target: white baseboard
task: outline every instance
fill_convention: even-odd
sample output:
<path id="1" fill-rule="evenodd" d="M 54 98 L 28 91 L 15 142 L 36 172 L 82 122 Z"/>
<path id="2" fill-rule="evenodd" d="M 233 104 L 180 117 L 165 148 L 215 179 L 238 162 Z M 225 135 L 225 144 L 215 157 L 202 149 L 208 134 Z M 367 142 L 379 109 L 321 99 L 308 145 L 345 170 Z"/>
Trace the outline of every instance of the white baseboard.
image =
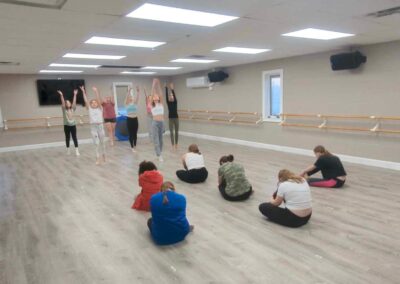
<path id="1" fill-rule="evenodd" d="M 314 156 L 312 150 L 278 145 L 249 141 L 231 138 L 223 137 L 180 131 L 179 133 L 184 136 L 208 140 L 228 143 L 256 148 L 276 151 L 294 154 L 306 156 Z M 400 163 L 388 161 L 372 159 L 354 156 L 338 154 L 342 161 L 357 164 L 400 171 Z M 7 147 L 0 147 L 0 153 L 28 150 L 65 146 L 64 140 L 59 142 L 27 145 Z M 88 144 L 92 143 L 92 139 L 87 139 L 78 140 L 80 144 Z M 140 133 L 137 137 L 142 138 L 148 137 L 148 133 Z M 165 131 L 164 135 L 169 135 L 169 131 Z"/>
<path id="2" fill-rule="evenodd" d="M 207 140 L 216 141 L 251 147 L 276 151 L 307 156 L 314 156 L 313 151 L 305 149 L 285 146 L 270 144 L 256 142 L 237 139 L 224 137 L 214 136 L 202 134 L 198 134 L 189 132 L 180 131 L 179 133 L 184 136 L 198 138 Z M 382 168 L 400 171 L 400 163 L 388 161 L 372 159 L 354 156 L 338 154 L 341 160 L 347 162 L 356 164 L 369 166 Z"/>

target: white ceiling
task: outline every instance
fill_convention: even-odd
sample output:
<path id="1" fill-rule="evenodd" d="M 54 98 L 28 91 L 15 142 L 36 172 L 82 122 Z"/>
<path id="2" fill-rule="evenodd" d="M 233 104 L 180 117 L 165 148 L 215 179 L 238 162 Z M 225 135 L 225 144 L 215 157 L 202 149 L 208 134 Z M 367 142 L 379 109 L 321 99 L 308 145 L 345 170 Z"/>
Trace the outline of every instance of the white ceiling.
<path id="1" fill-rule="evenodd" d="M 53 63 L 99 64 L 145 66 L 183 66 L 181 70 L 157 71 L 161 75 L 172 75 L 286 57 L 396 40 L 400 40 L 400 14 L 379 18 L 366 17 L 366 14 L 384 9 L 400 6 L 400 0 L 205 0 L 150 0 L 151 3 L 236 16 L 241 18 L 213 28 L 126 18 L 124 16 L 147 1 L 133 0 L 68 0 L 61 10 L 40 8 L 0 3 L 0 61 L 20 61 L 20 66 L 0 66 L 0 73 L 35 73 Z M 89 45 L 83 43 L 92 36 L 101 36 L 163 41 L 168 43 L 153 50 L 144 48 Z M 281 34 L 310 27 L 357 34 L 353 37 L 327 41 L 282 37 Z M 243 55 L 216 53 L 211 50 L 225 46 L 237 46 L 272 49 L 273 51 L 256 55 Z M 66 59 L 61 57 L 68 52 L 119 55 L 127 55 L 125 59 L 115 61 L 107 60 Z M 170 60 L 190 55 L 202 55 L 221 61 L 206 65 L 169 63 Z M 85 69 L 84 74 L 117 74 L 123 70 L 103 69 L 91 70 Z M 47 4 L 58 3 L 58 0 L 42 0 L 33 2 Z"/>

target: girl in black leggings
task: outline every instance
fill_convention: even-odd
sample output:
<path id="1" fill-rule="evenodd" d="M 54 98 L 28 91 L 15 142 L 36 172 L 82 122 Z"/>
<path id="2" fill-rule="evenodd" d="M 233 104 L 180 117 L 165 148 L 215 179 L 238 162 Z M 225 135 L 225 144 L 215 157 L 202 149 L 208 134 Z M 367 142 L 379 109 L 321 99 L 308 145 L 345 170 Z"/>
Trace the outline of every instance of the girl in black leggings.
<path id="1" fill-rule="evenodd" d="M 62 107 L 64 125 L 64 129 L 66 144 L 67 152 L 68 156 L 70 153 L 70 139 L 72 135 L 72 138 L 74 143 L 76 155 L 80 156 L 79 150 L 78 147 L 78 143 L 76 127 L 76 121 L 74 115 L 76 108 L 76 98 L 79 90 L 75 89 L 73 94 L 73 98 L 72 105 L 69 100 L 65 100 L 64 98 L 64 94 L 59 90 L 57 91 L 60 96 Z"/>
<path id="2" fill-rule="evenodd" d="M 127 114 L 127 128 L 129 135 L 129 140 L 132 151 L 132 152 L 136 152 L 137 136 L 139 124 L 138 121 L 138 103 L 139 99 L 140 91 L 139 87 L 137 85 L 136 90 L 137 93 L 136 97 L 133 96 L 131 87 L 129 88 L 125 101 L 125 106 Z"/>
<path id="3" fill-rule="evenodd" d="M 277 190 L 274 194 L 270 202 L 259 204 L 259 211 L 271 221 L 287 227 L 299 227 L 305 225 L 311 217 L 312 211 L 310 189 L 305 179 L 296 175 L 288 170 L 284 169 L 279 172 L 278 177 L 279 181 Z M 278 207 L 282 204 L 283 201 L 285 204 L 285 208 Z"/>

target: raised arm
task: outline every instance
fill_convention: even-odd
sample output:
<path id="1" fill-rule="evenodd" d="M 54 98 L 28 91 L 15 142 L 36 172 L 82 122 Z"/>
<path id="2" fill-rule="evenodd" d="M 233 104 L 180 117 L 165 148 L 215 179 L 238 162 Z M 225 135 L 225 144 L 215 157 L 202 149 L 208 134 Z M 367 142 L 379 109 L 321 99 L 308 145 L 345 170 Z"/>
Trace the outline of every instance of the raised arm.
<path id="1" fill-rule="evenodd" d="M 136 92 L 137 94 L 135 100 L 135 104 L 138 104 L 140 95 L 140 90 L 139 86 L 136 86 Z"/>
<path id="2" fill-rule="evenodd" d="M 162 103 L 162 92 L 161 88 L 160 81 L 158 78 L 154 78 L 156 79 L 153 79 L 152 90 L 151 94 L 152 96 L 154 95 L 158 95 L 160 99 L 160 103 Z"/>
<path id="3" fill-rule="evenodd" d="M 98 90 L 94 85 L 92 88 L 92 89 L 95 94 L 96 98 L 96 99 L 98 103 L 99 108 L 102 108 L 102 101 L 101 96 Z"/>
<path id="4" fill-rule="evenodd" d="M 94 92 L 96 96 L 96 98 L 100 106 L 102 104 L 103 100 L 99 91 L 97 88 L 98 87 L 93 86 L 92 89 Z"/>
<path id="5" fill-rule="evenodd" d="M 62 92 L 63 91 L 58 90 L 57 92 L 60 96 L 62 107 L 63 108 L 65 108 L 65 101 L 64 96 Z"/>
<path id="6" fill-rule="evenodd" d="M 171 82 L 169 85 L 169 87 L 171 91 L 173 96 L 174 96 L 174 100 L 176 100 L 176 97 L 174 89 L 174 84 Z"/>
<path id="7" fill-rule="evenodd" d="M 73 97 L 72 108 L 75 109 L 76 107 L 76 102 L 78 91 L 78 89 L 75 89 L 73 92 Z"/>
<path id="8" fill-rule="evenodd" d="M 80 88 L 82 92 L 85 105 L 86 109 L 89 109 L 89 104 L 85 88 L 84 86 L 80 86 Z"/>
<path id="9" fill-rule="evenodd" d="M 128 103 L 128 99 L 130 95 L 131 97 L 131 94 L 132 88 L 130 87 L 129 86 L 128 90 L 125 100 L 125 105 L 129 104 Z"/>

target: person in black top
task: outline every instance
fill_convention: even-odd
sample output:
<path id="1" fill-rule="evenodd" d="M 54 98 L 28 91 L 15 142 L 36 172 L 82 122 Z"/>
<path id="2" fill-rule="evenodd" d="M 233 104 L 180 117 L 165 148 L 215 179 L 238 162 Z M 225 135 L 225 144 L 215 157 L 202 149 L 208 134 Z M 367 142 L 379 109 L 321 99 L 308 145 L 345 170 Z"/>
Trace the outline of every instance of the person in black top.
<path id="1" fill-rule="evenodd" d="M 168 108 L 169 113 L 168 118 L 169 116 L 169 126 L 171 142 L 173 148 L 177 149 L 178 147 L 179 125 L 179 121 L 177 109 L 177 100 L 175 94 L 174 87 L 174 83 L 169 83 L 169 89 L 167 85 L 165 86 L 166 96 L 166 100 Z"/>
<path id="2" fill-rule="evenodd" d="M 346 178 L 346 172 L 340 160 L 337 156 L 333 155 L 322 146 L 320 145 L 314 148 L 314 153 L 317 158 L 316 162 L 301 173 L 301 176 L 306 177 L 308 182 L 310 186 L 319 187 L 335 188 L 339 188 L 343 186 L 345 182 Z M 320 171 L 323 178 L 307 178 L 310 176 Z"/>

